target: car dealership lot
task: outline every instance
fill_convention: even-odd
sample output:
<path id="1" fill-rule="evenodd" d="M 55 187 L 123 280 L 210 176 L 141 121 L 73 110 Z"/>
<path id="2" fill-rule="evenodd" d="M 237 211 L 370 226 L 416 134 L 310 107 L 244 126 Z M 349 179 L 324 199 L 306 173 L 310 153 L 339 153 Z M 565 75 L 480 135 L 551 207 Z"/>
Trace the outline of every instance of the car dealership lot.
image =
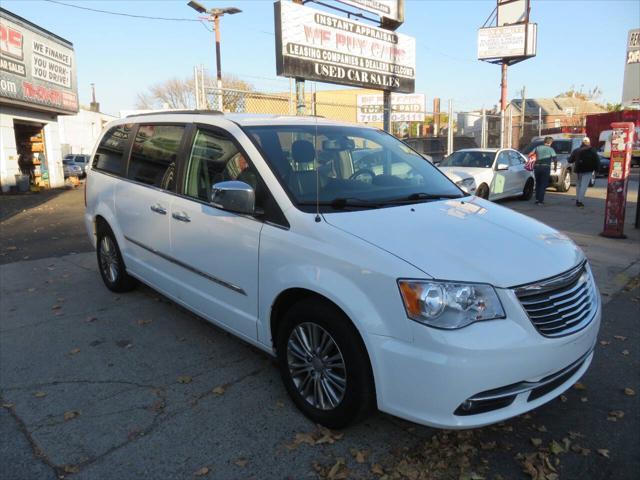
<path id="1" fill-rule="evenodd" d="M 7 263 L 0 268 L 1 303 L 0 318 L 0 387 L 2 396 L 0 456 L 6 478 L 143 478 L 192 478 L 197 472 L 206 478 L 378 478 L 383 471 L 395 478 L 459 478 L 461 472 L 492 478 L 499 474 L 506 478 L 528 477 L 521 470 L 539 467 L 551 474 L 550 465 L 564 478 L 624 478 L 631 478 L 638 469 L 638 396 L 627 393 L 640 392 L 638 334 L 635 324 L 640 296 L 636 283 L 628 283 L 639 272 L 638 232 L 628 227 L 629 240 L 615 241 L 598 237 L 602 214 L 604 179 L 590 192 L 584 210 L 575 209 L 572 195 L 549 192 L 545 208 L 515 200 L 502 203 L 563 230 L 581 245 L 589 257 L 606 302 L 604 320 L 594 363 L 579 387 L 529 415 L 495 426 L 469 432 L 447 434 L 380 414 L 337 434 L 320 430 L 299 413 L 288 399 L 271 358 L 172 304 L 148 288 L 117 296 L 104 288 L 98 274 L 93 253 L 81 253 L 82 246 Z M 0 247 L 18 260 L 30 256 L 21 243 L 10 243 L 4 222 Z M 82 209 L 82 192 L 70 191 L 57 198 L 76 196 L 69 208 Z M 54 237 L 58 213 L 43 209 Z M 13 233 L 22 227 L 23 212 L 10 218 Z"/>

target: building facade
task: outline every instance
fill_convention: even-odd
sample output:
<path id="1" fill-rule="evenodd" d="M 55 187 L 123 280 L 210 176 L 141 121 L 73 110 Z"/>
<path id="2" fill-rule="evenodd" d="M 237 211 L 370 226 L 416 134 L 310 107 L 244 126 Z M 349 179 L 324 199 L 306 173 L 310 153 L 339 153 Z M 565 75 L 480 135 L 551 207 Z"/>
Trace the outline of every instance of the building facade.
<path id="1" fill-rule="evenodd" d="M 65 114 L 74 114 L 78 112 L 78 104 L 75 55 L 72 43 L 0 7 L 0 188 L 4 193 L 16 188 L 21 176 L 28 175 L 32 185 L 55 188 L 64 185 L 58 115 Z"/>

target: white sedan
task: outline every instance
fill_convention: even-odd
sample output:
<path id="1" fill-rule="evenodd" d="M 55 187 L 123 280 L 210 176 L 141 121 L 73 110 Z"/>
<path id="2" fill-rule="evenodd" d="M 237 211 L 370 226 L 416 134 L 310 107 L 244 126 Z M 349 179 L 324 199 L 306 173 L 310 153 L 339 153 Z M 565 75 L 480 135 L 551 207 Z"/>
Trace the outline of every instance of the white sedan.
<path id="1" fill-rule="evenodd" d="M 530 200 L 534 190 L 534 177 L 532 172 L 525 169 L 527 159 L 520 153 L 512 149 L 476 149 L 460 149 L 444 159 L 438 166 L 442 172 L 466 192 L 485 199 L 494 200 L 510 197 L 519 197 L 524 200 Z"/>

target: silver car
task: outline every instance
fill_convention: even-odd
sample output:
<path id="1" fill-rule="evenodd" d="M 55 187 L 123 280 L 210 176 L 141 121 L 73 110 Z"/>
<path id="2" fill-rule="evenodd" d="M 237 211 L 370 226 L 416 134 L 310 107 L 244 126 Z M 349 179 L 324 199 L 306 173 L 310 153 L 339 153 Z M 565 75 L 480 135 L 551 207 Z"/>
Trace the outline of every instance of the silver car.
<path id="1" fill-rule="evenodd" d="M 70 165 L 72 164 L 78 166 L 80 169 L 80 174 L 74 173 L 72 175 L 77 175 L 83 178 L 86 174 L 86 169 L 89 163 L 89 155 L 81 154 L 69 154 L 64 157 L 63 161 L 63 165 Z"/>

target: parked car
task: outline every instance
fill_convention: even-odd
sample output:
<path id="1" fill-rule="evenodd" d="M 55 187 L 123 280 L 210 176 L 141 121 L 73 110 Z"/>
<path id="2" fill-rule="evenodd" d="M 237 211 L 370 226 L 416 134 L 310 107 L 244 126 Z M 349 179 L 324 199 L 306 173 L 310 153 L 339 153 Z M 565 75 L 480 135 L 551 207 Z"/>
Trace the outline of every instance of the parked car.
<path id="1" fill-rule="evenodd" d="M 600 296 L 585 254 L 568 237 L 533 219 L 463 192 L 438 169 L 394 137 L 377 129 L 312 117 L 297 117 L 168 112 L 127 117 L 108 124 L 95 150 L 86 185 L 86 228 L 97 253 L 98 269 L 107 288 L 117 292 L 132 290 L 138 280 L 277 359 L 285 388 L 299 409 L 315 422 L 337 429 L 357 420 L 374 408 L 425 425 L 447 428 L 468 428 L 494 423 L 529 411 L 560 395 L 583 375 L 591 363 L 601 318 Z"/>
<path id="2" fill-rule="evenodd" d="M 432 163 L 437 164 L 445 158 L 447 151 L 447 137 L 417 137 L 415 138 L 408 138 L 403 141 L 419 153 L 426 155 L 431 159 Z M 454 136 L 453 141 L 453 151 L 462 149 L 479 147 L 475 141 L 474 137 L 462 136 Z"/>
<path id="3" fill-rule="evenodd" d="M 85 154 L 66 154 L 63 160 L 63 164 L 73 164 L 79 167 L 81 171 L 80 176 L 82 177 L 86 176 L 86 169 L 89 164 L 90 156 Z"/>
<path id="4" fill-rule="evenodd" d="M 525 169 L 527 159 L 514 149 L 464 149 L 455 152 L 443 160 L 438 167 L 457 185 L 468 193 L 473 194 L 485 199 L 494 200 L 517 196 L 524 200 L 529 200 L 533 194 L 534 186 L 534 177 L 532 172 Z"/>
<path id="5" fill-rule="evenodd" d="M 65 179 L 72 176 L 81 177 L 83 174 L 82 168 L 71 160 L 64 158 L 63 161 L 63 173 Z"/>
<path id="6" fill-rule="evenodd" d="M 552 134 L 547 136 L 554 138 L 551 147 L 556 152 L 557 160 L 551 167 L 551 175 L 549 187 L 554 188 L 560 192 L 567 192 L 571 186 L 576 184 L 577 177 L 574 171 L 574 166 L 567 161 L 573 151 L 581 146 L 584 135 L 572 134 Z M 544 144 L 545 135 L 538 137 L 534 137 L 529 145 L 522 151 L 526 156 L 537 147 Z M 589 187 L 595 185 L 597 173 L 594 171 L 590 180 Z"/>

